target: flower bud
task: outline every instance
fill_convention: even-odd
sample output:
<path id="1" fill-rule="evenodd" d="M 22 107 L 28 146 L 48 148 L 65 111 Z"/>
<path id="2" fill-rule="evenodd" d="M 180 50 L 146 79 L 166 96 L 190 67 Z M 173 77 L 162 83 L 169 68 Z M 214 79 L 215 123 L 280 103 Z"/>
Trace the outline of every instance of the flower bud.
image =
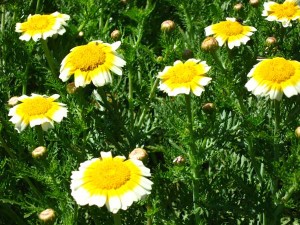
<path id="1" fill-rule="evenodd" d="M 295 134 L 297 138 L 300 138 L 300 126 L 295 129 Z"/>
<path id="2" fill-rule="evenodd" d="M 126 4 L 130 1 L 128 0 L 121 0 L 119 1 L 123 4 Z"/>
<path id="3" fill-rule="evenodd" d="M 145 150 L 141 148 L 136 148 L 129 154 L 129 158 L 131 159 L 135 159 L 140 160 L 144 162 L 147 161 L 148 157 L 148 155 L 146 151 L 147 150 Z"/>
<path id="4" fill-rule="evenodd" d="M 270 46 L 275 45 L 277 41 L 275 37 L 268 37 L 266 40 L 266 45 Z"/>
<path id="5" fill-rule="evenodd" d="M 81 30 L 78 34 L 79 37 L 83 37 L 84 36 L 84 32 L 82 31 Z"/>
<path id="6" fill-rule="evenodd" d="M 115 30 L 111 32 L 111 38 L 116 41 L 120 39 L 121 37 L 121 32 L 119 30 Z"/>
<path id="7" fill-rule="evenodd" d="M 164 21 L 161 25 L 161 31 L 168 32 L 170 32 L 174 30 L 175 28 L 175 23 L 171 20 L 168 20 Z"/>
<path id="8" fill-rule="evenodd" d="M 201 49 L 206 52 L 215 52 L 219 47 L 217 40 L 213 37 L 208 37 L 206 38 L 205 38 L 201 45 Z"/>
<path id="9" fill-rule="evenodd" d="M 236 11 L 240 11 L 243 7 L 243 4 L 241 3 L 236 3 L 238 4 L 234 5 L 233 9 Z"/>
<path id="10" fill-rule="evenodd" d="M 72 83 L 68 83 L 66 88 L 68 93 L 70 94 L 74 94 L 77 89 L 77 87 L 76 87 L 74 82 L 70 82 Z"/>
<path id="11" fill-rule="evenodd" d="M 193 54 L 194 56 L 193 52 L 189 49 L 185 49 L 183 53 L 182 54 L 182 58 L 186 60 L 190 58 L 193 58 Z"/>
<path id="12" fill-rule="evenodd" d="M 179 156 L 177 157 L 173 160 L 173 164 L 177 165 L 178 166 L 182 166 L 185 162 L 185 158 L 183 156 Z"/>
<path id="13" fill-rule="evenodd" d="M 207 103 L 202 106 L 202 110 L 206 113 L 212 113 L 214 111 L 215 107 L 216 106 L 212 103 Z"/>
<path id="14" fill-rule="evenodd" d="M 47 209 L 41 212 L 38 217 L 39 217 L 40 220 L 44 223 L 49 224 L 53 224 L 55 220 L 55 212 L 54 210 L 49 208 L 50 209 Z"/>
<path id="15" fill-rule="evenodd" d="M 46 155 L 47 150 L 46 147 L 42 146 L 40 146 L 36 148 L 32 151 L 32 157 L 36 159 L 44 158 Z"/>
<path id="16" fill-rule="evenodd" d="M 18 102 L 19 101 L 17 96 L 15 96 L 11 97 L 8 101 L 8 105 L 10 106 L 13 106 L 17 104 Z"/>
<path id="17" fill-rule="evenodd" d="M 250 5 L 254 7 L 257 7 L 259 4 L 260 3 L 259 0 L 249 0 Z"/>
<path id="18" fill-rule="evenodd" d="M 163 61 L 163 57 L 162 56 L 158 56 L 156 59 L 156 62 L 161 63 Z"/>

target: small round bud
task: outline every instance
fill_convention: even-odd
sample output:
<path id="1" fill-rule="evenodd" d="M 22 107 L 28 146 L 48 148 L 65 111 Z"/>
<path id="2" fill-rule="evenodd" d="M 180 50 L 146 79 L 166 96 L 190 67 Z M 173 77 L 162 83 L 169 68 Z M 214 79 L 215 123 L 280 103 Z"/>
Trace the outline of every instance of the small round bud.
<path id="1" fill-rule="evenodd" d="M 8 101 L 8 104 L 9 106 L 13 106 L 17 104 L 19 100 L 18 101 L 19 97 L 15 96 L 11 97 Z"/>
<path id="2" fill-rule="evenodd" d="M 84 36 L 84 32 L 82 31 L 81 30 L 78 34 L 79 37 L 83 37 Z"/>
<path id="3" fill-rule="evenodd" d="M 295 129 L 295 134 L 297 138 L 300 138 L 300 126 Z"/>
<path id="4" fill-rule="evenodd" d="M 147 150 L 145 150 L 141 148 L 136 148 L 129 154 L 129 158 L 131 159 L 135 159 L 140 160 L 144 162 L 148 159 L 148 155 L 146 151 Z"/>
<path id="5" fill-rule="evenodd" d="M 170 32 L 174 30 L 175 28 L 175 23 L 171 20 L 168 20 L 164 21 L 161 25 L 161 31 L 166 32 Z"/>
<path id="6" fill-rule="evenodd" d="M 259 4 L 260 3 L 259 0 L 249 0 L 250 5 L 254 7 L 257 7 Z"/>
<path id="7" fill-rule="evenodd" d="M 202 110 L 206 113 L 212 113 L 214 111 L 215 107 L 216 106 L 212 103 L 207 103 L 202 106 Z"/>
<path id="8" fill-rule="evenodd" d="M 76 87 L 74 82 L 70 82 L 72 83 L 68 83 L 66 87 L 67 92 L 70 94 L 74 94 L 77 89 L 77 87 Z"/>
<path id="9" fill-rule="evenodd" d="M 156 59 L 157 62 L 160 63 L 163 61 L 163 57 L 162 56 L 158 56 Z"/>
<path id="10" fill-rule="evenodd" d="M 44 223 L 49 224 L 53 224 L 53 223 L 55 220 L 55 211 L 52 209 L 47 209 L 43 211 L 38 215 L 40 216 L 38 216 L 40 220 Z"/>
<path id="11" fill-rule="evenodd" d="M 130 1 L 128 0 L 121 0 L 119 1 L 123 4 L 126 4 Z"/>
<path id="12" fill-rule="evenodd" d="M 208 52 L 212 52 L 216 51 L 219 47 L 217 40 L 213 37 L 208 37 L 206 38 L 205 38 L 201 45 L 201 49 L 204 51 Z"/>
<path id="13" fill-rule="evenodd" d="M 236 3 L 238 4 L 234 5 L 233 9 L 236 11 L 240 11 L 243 7 L 243 4 L 241 3 Z"/>
<path id="14" fill-rule="evenodd" d="M 177 157 L 173 160 L 173 164 L 178 165 L 176 166 L 180 166 L 184 164 L 185 162 L 185 158 L 183 156 L 179 156 Z"/>
<path id="15" fill-rule="evenodd" d="M 46 147 L 42 146 L 40 146 L 36 148 L 32 151 L 32 157 L 36 159 L 44 158 L 46 155 L 47 151 Z"/>
<path id="16" fill-rule="evenodd" d="M 268 37 L 266 40 L 266 45 L 270 46 L 275 45 L 277 41 L 275 37 Z"/>
<path id="17" fill-rule="evenodd" d="M 193 54 L 194 55 L 192 51 L 189 49 L 185 49 L 182 54 L 182 58 L 186 60 L 190 58 L 193 58 Z"/>
<path id="18" fill-rule="evenodd" d="M 116 41 L 120 39 L 121 37 L 121 32 L 119 30 L 115 30 L 111 32 L 111 38 Z"/>

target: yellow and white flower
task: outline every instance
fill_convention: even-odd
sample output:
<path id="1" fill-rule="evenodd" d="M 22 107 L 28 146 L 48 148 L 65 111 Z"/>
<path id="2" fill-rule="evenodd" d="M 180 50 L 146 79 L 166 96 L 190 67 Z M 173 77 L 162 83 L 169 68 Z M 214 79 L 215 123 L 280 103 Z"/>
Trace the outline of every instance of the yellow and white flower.
<path id="1" fill-rule="evenodd" d="M 81 163 L 78 171 L 73 171 L 71 177 L 71 194 L 79 205 L 94 205 L 101 207 L 105 205 L 110 212 L 116 213 L 121 209 L 126 210 L 134 202 L 139 200 L 150 193 L 153 184 L 150 180 L 146 178 L 151 176 L 149 169 L 145 167 L 141 161 L 134 159 L 125 160 L 125 157 L 121 156 L 112 157 L 111 152 L 101 152 L 101 158 L 95 158 Z"/>
<path id="2" fill-rule="evenodd" d="M 290 97 L 299 93 L 300 93 L 300 62 L 293 60 L 287 60 L 281 57 L 277 57 L 272 59 L 266 59 L 260 62 L 254 66 L 251 70 L 247 76 L 252 78 L 246 83 L 245 87 L 255 95 L 260 96 L 268 96 L 272 99 L 281 100 L 283 93 L 288 97 Z"/>
<path id="3" fill-rule="evenodd" d="M 246 44 L 250 39 L 249 37 L 256 31 L 256 28 L 249 26 L 245 26 L 240 23 L 234 18 L 226 18 L 226 21 L 222 21 L 216 24 L 211 25 L 205 28 L 205 32 L 206 36 L 213 35 L 214 35 L 220 46 L 227 42 L 229 50 L 236 46 L 237 47 L 238 47 L 242 44 Z"/>
<path id="4" fill-rule="evenodd" d="M 78 46 L 72 49 L 70 53 L 64 58 L 61 64 L 60 74 L 59 78 L 64 82 L 68 80 L 73 73 L 76 88 L 80 86 L 84 87 L 92 81 L 95 86 L 103 86 L 107 83 L 111 83 L 112 79 L 110 71 L 122 76 L 122 68 L 126 63 L 116 52 L 122 42 L 119 41 L 112 44 L 104 43 L 101 41 L 92 41 L 86 45 Z"/>
<path id="5" fill-rule="evenodd" d="M 184 63 L 179 60 L 175 61 L 173 66 L 166 66 L 163 71 L 159 73 L 157 77 L 161 79 L 159 89 L 165 92 L 170 96 L 175 96 L 179 94 L 188 94 L 192 91 L 195 95 L 200 96 L 204 90 L 204 86 L 211 82 L 211 78 L 204 76 L 209 71 L 210 67 L 206 63 L 205 61 L 200 62 L 200 60 L 194 59 L 189 59 Z"/>
<path id="6" fill-rule="evenodd" d="M 264 9 L 262 15 L 266 17 L 266 20 L 271 21 L 277 21 L 282 23 L 283 27 L 285 27 L 292 26 L 291 21 L 296 20 L 300 18 L 300 7 L 298 4 L 297 0 L 287 0 L 281 4 L 276 2 L 270 1 L 264 3 Z"/>
<path id="7" fill-rule="evenodd" d="M 49 128 L 54 128 L 54 122 L 61 122 L 64 117 L 67 117 L 67 109 L 63 103 L 55 102 L 55 100 L 59 98 L 59 94 L 55 94 L 49 97 L 43 95 L 33 94 L 30 96 L 23 95 L 18 98 L 19 103 L 9 110 L 9 116 L 13 117 L 9 120 L 15 124 L 15 129 L 19 132 L 23 131 L 29 124 L 32 128 L 37 125 L 41 125 L 46 132 Z"/>
<path id="8" fill-rule="evenodd" d="M 56 12 L 49 15 L 43 15 L 37 14 L 33 15 L 29 15 L 27 21 L 22 23 L 17 23 L 16 26 L 15 31 L 23 34 L 20 37 L 21 40 L 29 41 L 31 38 L 35 41 L 37 41 L 41 38 L 45 40 L 49 37 L 51 37 L 56 34 L 62 35 L 67 30 L 63 27 L 67 25 L 66 21 L 70 19 L 70 16 L 66 14 L 62 14 L 58 12 Z"/>

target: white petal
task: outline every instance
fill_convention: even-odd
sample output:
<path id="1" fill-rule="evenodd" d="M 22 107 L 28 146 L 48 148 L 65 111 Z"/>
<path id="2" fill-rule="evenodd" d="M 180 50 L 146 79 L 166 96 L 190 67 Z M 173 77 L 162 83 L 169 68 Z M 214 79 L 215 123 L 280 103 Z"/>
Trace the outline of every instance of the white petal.
<path id="1" fill-rule="evenodd" d="M 298 93 L 296 89 L 292 86 L 287 86 L 287 87 L 283 89 L 284 94 L 289 98 L 290 97 L 294 95 L 297 95 Z"/>
<path id="2" fill-rule="evenodd" d="M 100 154 L 102 159 L 103 157 L 103 159 L 106 158 L 112 158 L 112 155 L 110 151 L 108 152 L 101 151 Z"/>
<path id="3" fill-rule="evenodd" d="M 30 35 L 26 33 L 25 33 L 19 37 L 20 40 L 29 41 L 31 39 L 31 35 Z"/>
<path id="4" fill-rule="evenodd" d="M 208 77 L 204 77 L 200 79 L 198 83 L 199 84 L 203 86 L 205 86 L 205 85 L 209 84 L 212 79 L 213 78 Z"/>
<path id="5" fill-rule="evenodd" d="M 121 43 L 122 42 L 119 41 L 115 42 L 110 45 L 114 51 L 118 49 L 120 47 Z"/>
<path id="6" fill-rule="evenodd" d="M 107 200 L 109 201 L 106 201 L 106 205 L 109 211 L 115 214 L 116 213 L 118 212 L 122 205 L 121 206 L 121 201 L 119 197 L 115 196 L 111 197 Z"/>
<path id="7" fill-rule="evenodd" d="M 212 25 L 211 25 L 205 28 L 205 35 L 208 36 L 214 34 L 214 33 L 212 29 Z"/>
<path id="8" fill-rule="evenodd" d="M 77 204 L 81 205 L 85 205 L 89 203 L 88 202 L 90 196 L 89 192 L 88 192 L 83 188 L 81 187 L 76 190 L 72 191 L 71 194 L 77 203 Z"/>
<path id="9" fill-rule="evenodd" d="M 94 195 L 90 197 L 88 201 L 89 201 L 89 205 L 91 206 L 92 205 L 97 205 L 98 207 L 102 207 L 106 202 L 106 196 L 102 195 Z"/>

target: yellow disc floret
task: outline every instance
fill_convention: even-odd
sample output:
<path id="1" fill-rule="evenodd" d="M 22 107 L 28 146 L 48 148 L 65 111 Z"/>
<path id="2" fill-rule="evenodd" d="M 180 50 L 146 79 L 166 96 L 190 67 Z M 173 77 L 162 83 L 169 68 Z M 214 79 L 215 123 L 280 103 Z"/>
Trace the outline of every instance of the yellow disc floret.
<path id="1" fill-rule="evenodd" d="M 233 36 L 237 35 L 242 34 L 244 29 L 242 25 L 238 22 L 228 21 L 222 21 L 214 26 L 213 29 L 216 33 L 223 34 L 227 36 Z"/>
<path id="2" fill-rule="evenodd" d="M 49 99 L 39 96 L 35 96 L 37 97 L 25 99 L 19 106 L 17 110 L 17 114 L 18 112 L 22 112 L 22 114 L 26 114 L 27 116 L 31 116 L 45 114 L 52 108 L 52 103 Z"/>

